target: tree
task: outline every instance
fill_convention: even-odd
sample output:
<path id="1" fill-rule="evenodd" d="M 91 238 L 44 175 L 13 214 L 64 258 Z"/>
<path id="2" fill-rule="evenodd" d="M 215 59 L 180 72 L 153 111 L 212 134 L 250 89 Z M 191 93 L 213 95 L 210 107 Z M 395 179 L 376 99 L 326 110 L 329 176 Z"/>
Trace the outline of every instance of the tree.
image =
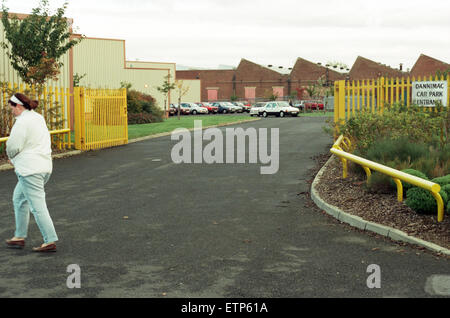
<path id="1" fill-rule="evenodd" d="M 177 116 L 179 121 L 180 119 L 180 113 L 181 101 L 182 97 L 186 95 L 188 92 L 190 88 L 188 86 L 184 86 L 184 82 L 181 80 L 176 80 L 176 82 L 175 82 L 178 95 L 178 99 Z"/>
<path id="2" fill-rule="evenodd" d="M 317 92 L 317 87 L 315 83 L 311 83 L 313 84 L 308 85 L 305 89 L 310 97 L 310 98 L 314 98 L 316 96 Z"/>
<path id="3" fill-rule="evenodd" d="M 79 85 L 81 81 L 87 74 L 85 73 L 82 75 L 81 75 L 77 73 L 76 72 L 73 76 L 73 86 L 75 87 L 79 87 Z"/>
<path id="4" fill-rule="evenodd" d="M 168 117 L 167 108 L 167 100 L 171 90 L 175 89 L 176 87 L 175 83 L 170 83 L 170 74 L 164 77 L 165 79 L 162 86 L 158 87 L 156 89 L 164 95 L 164 110 L 166 118 Z"/>
<path id="5" fill-rule="evenodd" d="M 32 13 L 21 21 L 17 16 L 10 17 L 9 10 L 5 4 L 5 0 L 3 0 L 2 7 L 2 23 L 4 27 L 6 40 L 1 43 L 2 47 L 6 50 L 6 54 L 10 59 L 13 67 L 24 82 L 30 85 L 36 85 L 38 96 L 46 81 L 50 79 L 56 79 L 63 64 L 60 59 L 68 50 L 80 42 L 82 39 L 70 39 L 71 33 L 68 27 L 68 22 L 64 15 L 67 8 L 68 2 L 66 1 L 61 8 L 57 9 L 56 14 L 50 15 L 48 0 L 40 0 L 39 7 L 32 9 Z"/>

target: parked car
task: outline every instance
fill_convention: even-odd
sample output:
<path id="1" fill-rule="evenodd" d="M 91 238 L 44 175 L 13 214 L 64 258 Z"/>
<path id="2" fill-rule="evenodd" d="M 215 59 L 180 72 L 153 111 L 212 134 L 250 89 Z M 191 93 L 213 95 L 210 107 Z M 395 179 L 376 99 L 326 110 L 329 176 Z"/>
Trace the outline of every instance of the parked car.
<path id="1" fill-rule="evenodd" d="M 177 110 L 174 105 L 175 104 L 170 104 L 169 109 L 169 116 L 172 116 L 177 114 Z"/>
<path id="2" fill-rule="evenodd" d="M 303 107 L 300 108 L 300 110 L 306 109 L 307 110 L 322 110 L 324 109 L 324 105 L 322 101 L 318 100 L 311 100 L 307 101 L 303 101 Z"/>
<path id="3" fill-rule="evenodd" d="M 301 101 L 297 103 L 295 103 L 293 107 L 300 109 L 298 110 L 303 110 L 305 106 L 305 101 Z"/>
<path id="4" fill-rule="evenodd" d="M 239 109 L 238 112 L 249 112 L 250 108 L 250 106 L 246 106 L 241 102 L 233 102 L 234 105 L 240 107 L 240 111 Z"/>
<path id="5" fill-rule="evenodd" d="M 180 114 L 183 115 L 189 115 L 190 113 L 190 108 L 188 107 L 184 107 L 186 106 L 181 105 L 180 110 Z M 178 104 L 171 104 L 171 107 L 174 107 L 176 110 L 175 114 L 178 114 Z"/>
<path id="6" fill-rule="evenodd" d="M 218 107 L 214 106 L 210 103 L 204 102 L 200 102 L 195 104 L 199 105 L 198 106 L 207 108 L 209 114 L 210 113 L 214 113 L 214 114 L 218 113 Z"/>
<path id="7" fill-rule="evenodd" d="M 207 114 L 208 112 L 207 108 L 198 106 L 197 104 L 193 103 L 181 103 L 181 105 L 185 107 L 190 108 L 190 113 L 194 115 L 199 114 Z"/>
<path id="8" fill-rule="evenodd" d="M 296 108 L 289 105 L 289 103 L 284 101 L 270 101 L 272 102 L 267 102 L 264 106 L 259 108 L 258 111 L 260 116 L 267 117 L 270 115 L 274 115 L 278 117 L 284 117 L 285 115 L 298 116 L 300 110 Z"/>
<path id="9" fill-rule="evenodd" d="M 218 107 L 218 113 L 224 113 L 222 114 L 229 113 L 233 113 L 235 112 L 233 108 L 228 105 L 231 103 L 223 102 L 215 102 L 211 105 Z"/>
<path id="10" fill-rule="evenodd" d="M 259 102 L 254 105 L 252 106 L 251 107 L 249 112 L 250 116 L 259 116 L 259 108 L 260 108 L 264 106 L 265 106 L 266 102 Z"/>
<path id="11" fill-rule="evenodd" d="M 234 104 L 230 102 L 224 102 L 225 104 L 229 106 L 229 107 L 232 111 L 233 112 L 237 112 L 235 113 L 242 112 L 243 112 L 243 108 Z"/>

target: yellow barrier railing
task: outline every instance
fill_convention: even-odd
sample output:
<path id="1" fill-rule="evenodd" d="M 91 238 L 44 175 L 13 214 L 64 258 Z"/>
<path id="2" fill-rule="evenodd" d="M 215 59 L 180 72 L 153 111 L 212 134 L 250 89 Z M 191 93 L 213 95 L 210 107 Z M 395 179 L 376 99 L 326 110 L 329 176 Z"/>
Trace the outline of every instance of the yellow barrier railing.
<path id="1" fill-rule="evenodd" d="M 397 187 L 397 197 L 399 202 L 403 202 L 403 190 L 402 181 L 406 182 L 429 191 L 431 192 L 437 203 L 437 219 L 439 223 L 444 220 L 444 204 L 439 192 L 441 188 L 440 185 L 432 182 L 403 172 L 377 163 L 345 152 L 350 150 L 351 144 L 350 140 L 342 135 L 340 135 L 329 151 L 341 159 L 343 166 L 343 179 L 347 178 L 348 174 L 348 160 L 356 163 L 363 167 L 367 176 L 367 182 L 369 182 L 371 174 L 371 169 L 392 177 Z"/>

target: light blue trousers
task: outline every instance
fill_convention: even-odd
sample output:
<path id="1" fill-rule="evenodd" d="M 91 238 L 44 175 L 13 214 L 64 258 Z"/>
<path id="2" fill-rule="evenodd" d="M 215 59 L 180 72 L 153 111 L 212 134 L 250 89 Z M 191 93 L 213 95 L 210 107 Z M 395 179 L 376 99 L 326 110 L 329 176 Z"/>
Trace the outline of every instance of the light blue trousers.
<path id="1" fill-rule="evenodd" d="M 17 173 L 18 182 L 15 188 L 13 196 L 13 201 L 15 213 L 15 218 L 16 226 L 15 237 L 20 237 L 27 238 L 28 230 L 30 215 L 30 210 L 33 214 L 36 222 L 43 237 L 44 243 L 54 242 L 58 240 L 53 223 L 46 205 L 45 192 L 44 187 L 52 174 L 35 174 L 24 177 L 18 174 Z"/>

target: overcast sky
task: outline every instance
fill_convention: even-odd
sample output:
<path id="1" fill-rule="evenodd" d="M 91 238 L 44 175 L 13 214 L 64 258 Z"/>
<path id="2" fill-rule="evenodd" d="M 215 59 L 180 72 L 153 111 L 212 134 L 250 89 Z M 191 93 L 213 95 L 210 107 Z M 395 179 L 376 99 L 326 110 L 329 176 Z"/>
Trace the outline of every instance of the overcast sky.
<path id="1" fill-rule="evenodd" d="M 173 62 L 181 65 L 214 68 L 221 64 L 237 66 L 242 58 L 263 64 L 272 64 L 276 66 L 292 67 L 299 56 L 316 63 L 334 61 L 345 63 L 351 67 L 358 55 L 396 68 L 403 62 L 404 69 L 411 68 L 421 53 L 431 56 L 450 64 L 450 0 L 380 0 L 374 1 L 358 0 L 147 0 L 71 0 L 65 15 L 74 19 L 75 32 L 91 37 L 126 39 L 126 59 L 157 62 Z M 28 13 L 39 4 L 39 0 L 5 0 L 10 12 Z M 65 0 L 49 0 L 51 8 L 55 9 L 63 4 Z"/>

